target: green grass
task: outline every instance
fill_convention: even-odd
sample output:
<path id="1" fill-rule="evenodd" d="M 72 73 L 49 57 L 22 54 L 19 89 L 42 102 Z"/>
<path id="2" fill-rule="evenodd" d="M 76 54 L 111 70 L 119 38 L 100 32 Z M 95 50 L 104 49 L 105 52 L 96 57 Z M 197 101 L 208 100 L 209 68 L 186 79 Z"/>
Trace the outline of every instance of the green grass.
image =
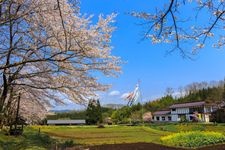
<path id="1" fill-rule="evenodd" d="M 32 130 L 34 129 L 27 127 L 29 128 L 26 128 L 23 135 L 21 136 L 16 136 L 18 137 L 12 136 L 8 136 L 6 135 L 2 132 L 0 132 L 0 150 L 2 149 L 5 150 L 5 149 L 10 150 L 31 149 L 36 150 L 50 149 L 53 143 L 56 141 L 49 136 L 45 134 L 38 134 L 38 131 Z"/>
<path id="2" fill-rule="evenodd" d="M 159 143 L 160 141 L 160 137 L 169 134 L 168 132 L 164 132 L 155 130 L 148 127 L 138 126 L 106 126 L 106 128 L 98 128 L 95 126 L 90 126 L 76 127 L 70 126 L 72 127 L 64 126 L 57 127 L 47 126 L 41 126 L 41 131 L 57 139 L 73 139 L 75 143 L 85 145 L 98 145 L 105 144 L 126 143 L 147 142 L 152 142 Z M 34 126 L 35 129 L 39 128 L 39 126 Z"/>
<path id="3" fill-rule="evenodd" d="M 156 129 L 156 130 L 172 132 L 178 133 L 176 132 L 196 131 L 211 131 L 220 132 L 224 134 L 225 136 L 225 124 L 210 124 L 194 123 L 183 123 L 179 124 L 181 123 L 174 124 L 170 123 L 171 124 L 154 124 L 150 125 L 150 127 Z"/>
<path id="4" fill-rule="evenodd" d="M 162 137 L 161 139 L 162 143 L 166 145 L 184 147 L 195 148 L 199 147 L 204 146 L 221 143 L 225 142 L 225 136 L 221 133 L 209 131 L 190 131 L 188 132 L 184 132 L 176 133 Z"/>
<path id="5" fill-rule="evenodd" d="M 26 127 L 23 135 L 18 137 L 7 136 L 0 132 L 0 149 L 14 150 L 25 149 L 50 149 L 57 145 L 58 146 L 72 146 L 77 144 L 82 145 L 98 145 L 107 144 L 126 143 L 149 142 L 163 144 L 160 138 L 175 133 L 191 131 L 210 131 L 219 132 L 225 135 L 225 125 L 223 124 L 214 125 L 200 124 L 188 124 L 156 124 L 145 126 L 105 126 L 105 128 L 98 128 L 95 126 L 31 126 Z M 41 131 L 41 134 L 38 134 L 39 127 Z"/>

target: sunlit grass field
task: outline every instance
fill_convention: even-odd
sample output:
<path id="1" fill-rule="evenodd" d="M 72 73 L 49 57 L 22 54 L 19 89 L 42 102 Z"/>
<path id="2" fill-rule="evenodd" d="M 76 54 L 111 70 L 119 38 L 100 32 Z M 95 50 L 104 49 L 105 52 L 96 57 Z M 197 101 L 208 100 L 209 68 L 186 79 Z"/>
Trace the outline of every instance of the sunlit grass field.
<path id="1" fill-rule="evenodd" d="M 68 143 L 72 142 L 75 145 L 82 145 L 86 146 L 95 145 L 111 144 L 126 143 L 136 143 L 140 142 L 153 143 L 164 144 L 161 139 L 166 136 L 181 132 L 194 131 L 212 131 L 216 132 L 221 133 L 225 136 L 225 124 L 220 124 L 216 125 L 212 124 L 193 124 L 190 123 L 186 124 L 154 124 L 143 126 L 105 126 L 105 128 L 97 128 L 97 126 L 28 126 L 26 127 L 23 135 L 18 137 L 8 136 L 4 135 L 2 131 L 0 131 L 0 149 L 14 150 L 25 149 L 51 149 L 59 145 L 67 142 Z"/>
<path id="2" fill-rule="evenodd" d="M 225 136 L 225 124 L 210 124 L 194 123 L 178 123 L 176 124 L 173 123 L 169 124 L 151 124 L 150 127 L 154 129 L 164 131 L 173 132 L 177 133 L 177 132 L 194 131 L 209 131 L 220 132 L 224 134 Z"/>
<path id="3" fill-rule="evenodd" d="M 33 126 L 32 128 L 36 129 L 37 131 L 40 127 L 42 133 L 43 132 L 57 139 L 73 139 L 75 143 L 85 145 L 98 145 L 105 144 L 126 143 L 147 142 L 160 142 L 160 137 L 169 134 L 169 132 L 165 132 L 156 130 L 148 127 L 140 126 L 107 126 L 104 128 L 98 128 L 95 126 L 84 126 L 80 127 L 72 126 Z"/>
<path id="4" fill-rule="evenodd" d="M 45 134 L 40 134 L 34 130 L 30 128 L 25 128 L 25 130 L 22 136 L 16 136 L 18 137 L 13 136 L 9 136 L 4 134 L 5 133 L 1 131 L 0 134 L 0 150 L 38 150 L 44 150 L 52 148 L 52 143 L 56 143 L 54 142 L 56 141 L 49 136 Z"/>

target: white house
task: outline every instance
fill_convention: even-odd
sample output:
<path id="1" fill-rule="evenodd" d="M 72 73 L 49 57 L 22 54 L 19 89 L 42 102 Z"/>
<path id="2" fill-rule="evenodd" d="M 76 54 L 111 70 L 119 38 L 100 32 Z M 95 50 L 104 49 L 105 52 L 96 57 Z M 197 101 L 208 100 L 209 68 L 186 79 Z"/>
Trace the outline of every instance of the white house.
<path id="1" fill-rule="evenodd" d="M 170 111 L 164 110 L 166 111 L 158 111 L 153 113 L 153 121 L 172 121 L 171 115 Z"/>
<path id="2" fill-rule="evenodd" d="M 178 122 L 183 120 L 192 121 L 197 118 L 199 120 L 197 121 L 205 122 L 209 122 L 210 120 L 209 118 L 211 114 L 213 111 L 213 106 L 215 105 L 209 104 L 205 103 L 207 102 L 202 101 L 200 102 L 196 102 L 177 104 L 171 105 L 167 111 L 158 111 L 154 113 L 153 114 L 153 120 L 156 121 L 164 122 L 165 121 Z"/>

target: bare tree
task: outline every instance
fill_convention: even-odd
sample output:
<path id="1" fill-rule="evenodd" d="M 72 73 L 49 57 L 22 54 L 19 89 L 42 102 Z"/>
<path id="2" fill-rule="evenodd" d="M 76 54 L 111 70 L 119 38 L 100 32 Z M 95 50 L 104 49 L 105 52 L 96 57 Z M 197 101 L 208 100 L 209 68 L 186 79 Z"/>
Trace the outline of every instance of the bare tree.
<path id="1" fill-rule="evenodd" d="M 92 18 L 81 16 L 76 1 L 73 5 L 65 0 L 10 0 L 2 0 L 0 3 L 0 74 L 2 77 L 0 80 L 0 113 L 7 118 L 8 113 L 13 104 L 18 93 L 21 93 L 21 101 L 23 110 L 40 112 L 50 105 L 51 99 L 61 104 L 65 98 L 80 104 L 84 103 L 90 97 L 95 96 L 95 91 L 104 90 L 109 86 L 100 84 L 94 75 L 95 71 L 107 76 L 117 76 L 120 71 L 120 58 L 111 55 L 111 48 L 110 44 L 111 34 L 114 29 L 111 25 L 116 14 L 109 15 L 105 18 L 99 15 L 99 21 L 94 25 L 90 24 Z M 34 105 L 40 107 L 36 109 L 32 109 Z"/>
<path id="2" fill-rule="evenodd" d="M 184 88 L 181 86 L 178 87 L 179 97 L 183 97 L 185 94 Z"/>
<path id="3" fill-rule="evenodd" d="M 132 12 L 131 14 L 136 17 L 140 18 L 144 21 L 141 25 L 145 26 L 146 30 L 143 39 L 151 39 L 153 43 L 174 43 L 174 47 L 168 52 L 171 52 L 178 49 L 182 56 L 189 57 L 193 54 L 198 53 L 199 49 L 203 48 L 207 42 L 206 41 L 212 40 L 213 44 L 212 46 L 218 48 L 222 48 L 225 44 L 225 33 L 224 29 L 225 13 L 225 4 L 224 0 L 170 0 L 169 2 L 167 1 L 162 2 L 162 8 L 156 8 L 155 13 L 141 12 Z M 189 16 L 185 18 L 183 11 L 190 11 Z"/>
<path id="4" fill-rule="evenodd" d="M 165 96 L 173 96 L 174 92 L 174 89 L 170 87 L 167 87 L 165 91 Z"/>

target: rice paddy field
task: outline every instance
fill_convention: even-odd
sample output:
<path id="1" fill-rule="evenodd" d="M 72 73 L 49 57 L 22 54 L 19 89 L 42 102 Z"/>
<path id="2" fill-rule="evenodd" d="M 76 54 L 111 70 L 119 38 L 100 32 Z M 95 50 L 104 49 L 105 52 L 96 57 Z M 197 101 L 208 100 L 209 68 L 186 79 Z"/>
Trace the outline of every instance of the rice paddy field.
<path id="1" fill-rule="evenodd" d="M 214 137 L 211 137 L 208 143 L 209 146 L 215 144 L 225 144 L 225 124 L 161 124 L 153 124 L 155 125 L 135 126 L 105 126 L 105 128 L 97 128 L 97 126 L 26 126 L 23 136 L 15 137 L 4 135 L 3 131 L 0 132 L 0 149 L 6 150 L 33 149 L 59 149 L 63 147 L 92 147 L 104 145 L 128 144 L 141 143 L 151 143 L 181 148 L 196 148 L 201 147 L 205 145 L 194 144 L 195 146 L 188 147 L 189 143 L 187 142 L 192 142 L 192 146 L 193 145 L 193 141 L 188 141 L 186 134 L 191 138 L 189 134 L 195 135 L 195 137 L 204 136 L 205 133 L 211 132 L 216 133 L 215 136 L 220 135 L 220 139 L 219 140 Z M 162 139 L 169 138 L 168 140 L 180 140 L 180 137 L 185 137 L 182 139 L 184 143 L 176 145 L 170 145 L 172 144 Z M 225 145 L 221 146 L 225 149 Z M 199 134 L 198 136 L 195 132 Z M 214 138 L 216 142 L 218 143 L 214 142 Z"/>
<path id="2" fill-rule="evenodd" d="M 85 145 L 96 145 L 109 144 L 126 143 L 147 142 L 160 142 L 160 137 L 169 134 L 169 132 L 165 132 L 150 128 L 151 127 L 137 126 L 107 126 L 104 128 L 98 128 L 95 126 L 72 127 L 66 127 L 68 126 L 60 127 L 54 127 L 54 129 L 50 126 L 43 126 L 45 127 L 41 127 L 41 132 L 43 132 L 57 139 L 73 139 L 75 143 Z M 40 126 L 36 126 L 32 128 L 38 129 L 39 127 Z"/>

